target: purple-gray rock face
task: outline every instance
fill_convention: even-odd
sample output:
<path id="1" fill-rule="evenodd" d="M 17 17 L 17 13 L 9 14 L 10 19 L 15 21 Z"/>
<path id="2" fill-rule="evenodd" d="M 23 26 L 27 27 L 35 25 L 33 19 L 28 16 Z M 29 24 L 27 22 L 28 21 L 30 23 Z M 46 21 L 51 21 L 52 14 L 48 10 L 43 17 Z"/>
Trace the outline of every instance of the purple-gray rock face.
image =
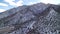
<path id="1" fill-rule="evenodd" d="M 51 7 L 51 4 L 47 4 L 40 3 L 36 4 L 29 6 L 22 6 L 8 10 L 0 14 L 0 34 L 59 34 L 60 32 L 60 26 L 59 28 L 60 24 L 60 14 Z"/>

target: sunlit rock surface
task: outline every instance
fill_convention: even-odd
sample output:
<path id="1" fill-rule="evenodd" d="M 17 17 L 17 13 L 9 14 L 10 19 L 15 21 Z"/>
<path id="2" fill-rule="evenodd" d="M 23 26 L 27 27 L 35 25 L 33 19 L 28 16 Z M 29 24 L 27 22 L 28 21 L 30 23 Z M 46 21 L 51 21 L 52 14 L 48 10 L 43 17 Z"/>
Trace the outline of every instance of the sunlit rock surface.
<path id="1" fill-rule="evenodd" d="M 54 5 L 49 4 L 37 3 L 39 4 L 35 4 L 30 6 L 24 6 L 26 5 L 22 6 L 8 10 L 0 14 L 0 34 L 60 34 L 60 26 L 59 28 L 60 24 L 60 13 L 58 13 L 57 9 L 56 11 Z"/>

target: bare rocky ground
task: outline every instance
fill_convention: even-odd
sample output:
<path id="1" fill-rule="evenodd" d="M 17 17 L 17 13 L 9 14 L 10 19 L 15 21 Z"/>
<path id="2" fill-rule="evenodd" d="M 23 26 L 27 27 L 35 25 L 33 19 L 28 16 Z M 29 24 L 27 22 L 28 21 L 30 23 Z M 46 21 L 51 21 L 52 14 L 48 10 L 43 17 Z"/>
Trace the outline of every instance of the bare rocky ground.
<path id="1" fill-rule="evenodd" d="M 60 34 L 60 26 L 59 28 L 60 24 L 60 13 L 57 12 L 59 11 L 54 11 L 56 10 L 52 8 L 50 4 L 37 3 L 39 4 L 35 4 L 30 6 L 23 6 L 15 8 L 8 10 L 7 11 L 0 14 L 0 34 Z"/>

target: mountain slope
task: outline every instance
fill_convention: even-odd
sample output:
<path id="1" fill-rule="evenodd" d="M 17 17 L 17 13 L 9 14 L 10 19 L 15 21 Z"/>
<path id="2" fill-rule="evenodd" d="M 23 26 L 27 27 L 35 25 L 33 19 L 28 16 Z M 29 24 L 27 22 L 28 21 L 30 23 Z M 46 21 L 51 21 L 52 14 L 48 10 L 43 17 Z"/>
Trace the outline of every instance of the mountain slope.
<path id="1" fill-rule="evenodd" d="M 0 25 L 1 29 L 0 27 L 0 33 L 3 34 L 55 34 L 53 33 L 58 34 L 60 29 L 60 27 L 59 29 L 60 23 L 60 14 L 56 11 L 55 10 L 53 7 L 54 7 L 54 6 L 50 4 L 39 3 L 37 4 L 36 4 L 28 6 L 22 6 L 8 10 L 0 14 Z M 9 28 L 9 29 L 8 30 L 8 28 Z"/>

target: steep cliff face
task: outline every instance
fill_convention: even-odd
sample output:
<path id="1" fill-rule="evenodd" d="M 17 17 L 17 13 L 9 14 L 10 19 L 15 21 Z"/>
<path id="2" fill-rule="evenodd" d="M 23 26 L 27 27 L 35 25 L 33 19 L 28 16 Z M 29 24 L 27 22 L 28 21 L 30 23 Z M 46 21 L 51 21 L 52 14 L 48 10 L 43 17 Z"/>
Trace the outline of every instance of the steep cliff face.
<path id="1" fill-rule="evenodd" d="M 35 4 L 30 6 L 23 6 L 15 8 L 8 10 L 5 12 L 0 14 L 0 33 L 3 34 L 59 34 L 60 32 L 59 33 L 60 27 L 59 29 L 60 23 L 60 15 L 56 10 L 55 12 L 55 8 L 54 10 L 50 4 L 37 3 L 39 4 Z"/>

